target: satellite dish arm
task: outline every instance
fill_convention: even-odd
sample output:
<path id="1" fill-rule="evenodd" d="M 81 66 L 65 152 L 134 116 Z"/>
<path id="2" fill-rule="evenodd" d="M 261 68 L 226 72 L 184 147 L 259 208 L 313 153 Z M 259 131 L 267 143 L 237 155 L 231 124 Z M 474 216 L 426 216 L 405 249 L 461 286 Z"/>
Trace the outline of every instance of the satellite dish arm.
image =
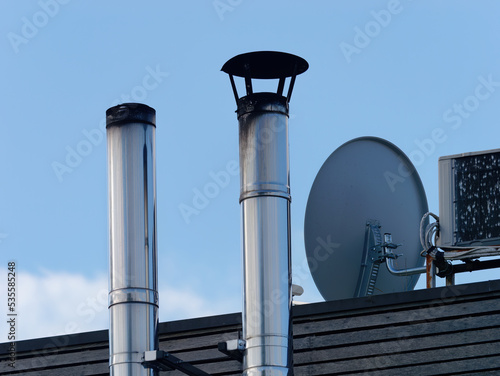
<path id="1" fill-rule="evenodd" d="M 384 236 L 383 250 L 386 261 L 387 270 L 392 274 L 398 276 L 407 276 L 426 273 L 428 268 L 426 266 L 404 269 L 396 269 L 393 263 L 393 259 L 397 259 L 398 255 L 395 254 L 391 251 L 399 246 L 392 242 L 392 235 L 389 233 L 385 233 Z"/>
<path id="2" fill-rule="evenodd" d="M 392 258 L 387 258 L 386 261 L 386 265 L 389 272 L 394 275 L 399 276 L 407 276 L 426 273 L 427 270 L 425 266 L 412 268 L 399 270 L 394 267 Z"/>

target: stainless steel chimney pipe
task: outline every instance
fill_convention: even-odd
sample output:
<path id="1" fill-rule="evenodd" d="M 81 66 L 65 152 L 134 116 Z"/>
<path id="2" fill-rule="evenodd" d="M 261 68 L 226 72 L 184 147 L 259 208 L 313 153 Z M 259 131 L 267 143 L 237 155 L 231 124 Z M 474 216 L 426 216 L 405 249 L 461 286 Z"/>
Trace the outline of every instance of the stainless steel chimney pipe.
<path id="1" fill-rule="evenodd" d="M 156 186 L 155 163 L 155 110 L 143 104 L 129 103 L 109 108 L 106 113 L 108 160 L 110 246 L 109 308 L 110 320 L 109 341 L 110 361 L 110 376 L 156 376 L 158 372 L 143 367 L 141 363 L 144 352 L 158 349 L 158 307 L 156 229 Z"/>
<path id="2" fill-rule="evenodd" d="M 288 128 L 288 105 L 296 76 L 309 68 L 307 62 L 296 56 L 279 52 L 265 51 L 239 55 L 231 59 L 221 69 L 229 75 L 236 101 L 239 126 L 240 191 L 244 277 L 243 338 L 246 342 L 244 354 L 243 375 L 293 375 L 293 343 L 291 313 L 291 279 L 290 194 Z M 277 93 L 253 93 L 251 78 L 270 79 L 279 78 Z M 245 77 L 246 97 L 238 98 L 233 76 Z M 282 96 L 286 77 L 291 77 L 287 96 Z"/>
<path id="3" fill-rule="evenodd" d="M 259 93 L 240 99 L 238 106 L 240 158 L 240 196 L 242 223 L 242 241 L 244 272 L 243 336 L 246 342 L 246 351 L 244 359 L 244 375 L 287 375 L 292 374 L 291 292 L 290 202 L 288 134 L 288 111 L 286 99 L 275 94 Z"/>

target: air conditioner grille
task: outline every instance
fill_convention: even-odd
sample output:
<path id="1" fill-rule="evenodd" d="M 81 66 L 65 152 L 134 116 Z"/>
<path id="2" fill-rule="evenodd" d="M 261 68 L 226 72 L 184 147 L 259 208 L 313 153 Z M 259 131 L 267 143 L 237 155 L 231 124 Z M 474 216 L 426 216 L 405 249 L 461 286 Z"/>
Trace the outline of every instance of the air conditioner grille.
<path id="1" fill-rule="evenodd" d="M 454 209 L 456 226 L 454 235 L 455 244 L 468 243 L 496 238 L 500 238 L 500 152 L 487 154 L 473 155 L 454 159 L 455 196 Z"/>

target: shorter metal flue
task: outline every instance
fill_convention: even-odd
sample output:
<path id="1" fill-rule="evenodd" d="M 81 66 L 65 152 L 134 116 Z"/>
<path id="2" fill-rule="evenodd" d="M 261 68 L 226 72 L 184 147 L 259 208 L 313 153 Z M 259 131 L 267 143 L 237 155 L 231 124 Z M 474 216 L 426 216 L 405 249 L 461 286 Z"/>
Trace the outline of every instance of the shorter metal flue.
<path id="1" fill-rule="evenodd" d="M 158 307 L 156 229 L 156 188 L 155 165 L 155 110 L 143 104 L 127 103 L 107 109 L 108 181 L 109 189 L 110 260 L 109 295 L 110 330 L 109 329 L 110 369 L 110 376 L 156 376 L 159 372 L 143 367 L 142 362 L 145 351 L 158 350 Z"/>

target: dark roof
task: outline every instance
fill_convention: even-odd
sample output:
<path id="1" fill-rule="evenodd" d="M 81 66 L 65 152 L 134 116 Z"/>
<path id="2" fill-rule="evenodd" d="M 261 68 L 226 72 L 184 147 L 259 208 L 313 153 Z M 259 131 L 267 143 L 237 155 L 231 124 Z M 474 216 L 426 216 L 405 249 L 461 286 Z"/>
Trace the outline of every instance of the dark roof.
<path id="1" fill-rule="evenodd" d="M 293 310 L 294 326 L 294 365 L 296 375 L 341 374 L 391 375 L 466 374 L 498 374 L 500 365 L 500 280 L 438 288 L 295 306 Z M 108 339 L 107 330 L 21 341 L 16 343 L 17 360 L 15 370 L 7 366 L 9 343 L 0 344 L 0 375 L 21 374 L 28 376 L 59 375 L 108 375 Z M 162 323 L 159 327 L 160 348 L 212 374 L 228 375 L 241 373 L 241 364 L 216 350 L 218 342 L 236 338 L 241 328 L 241 313 L 228 314 Z"/>

